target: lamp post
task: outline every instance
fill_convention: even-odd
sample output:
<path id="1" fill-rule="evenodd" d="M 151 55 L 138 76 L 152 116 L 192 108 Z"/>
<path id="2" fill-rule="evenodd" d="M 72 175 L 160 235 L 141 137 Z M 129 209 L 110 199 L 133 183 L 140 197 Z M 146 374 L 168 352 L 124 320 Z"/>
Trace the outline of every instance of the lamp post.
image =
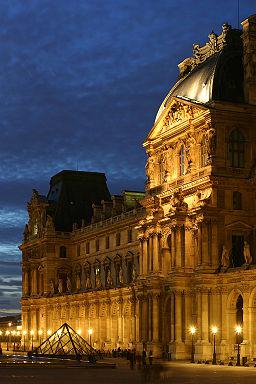
<path id="1" fill-rule="evenodd" d="M 23 350 L 25 353 L 26 347 L 26 336 L 27 332 L 25 330 L 22 332 L 23 338 L 23 344 L 24 342 L 23 346 Z"/>
<path id="2" fill-rule="evenodd" d="M 194 340 L 194 336 L 196 332 L 196 328 L 195 326 L 191 326 L 190 328 L 190 332 L 192 341 L 191 352 L 191 363 L 195 363 L 195 353 Z"/>
<path id="3" fill-rule="evenodd" d="M 92 345 L 92 337 L 93 329 L 91 328 L 89 330 L 88 328 L 89 339 L 89 343 L 91 347 Z"/>
<path id="4" fill-rule="evenodd" d="M 41 339 L 43 332 L 41 329 L 38 331 L 39 339 L 39 345 L 41 345 Z"/>
<path id="5" fill-rule="evenodd" d="M 13 351 L 15 351 L 15 347 L 16 339 L 15 340 L 16 332 L 14 331 L 12 331 L 13 339 Z"/>
<path id="6" fill-rule="evenodd" d="M 213 326 L 211 330 L 213 335 L 213 355 L 212 364 L 215 365 L 217 364 L 216 357 L 216 335 L 218 331 L 218 328 L 215 326 Z"/>
<path id="7" fill-rule="evenodd" d="M 20 349 L 20 345 L 21 339 L 20 337 L 21 333 L 22 332 L 18 331 L 16 333 L 17 336 L 18 350 Z"/>
<path id="8" fill-rule="evenodd" d="M 31 339 L 31 351 L 33 351 L 33 342 L 34 338 L 33 340 L 34 336 L 34 330 L 32 330 L 30 331 Z"/>
<path id="9" fill-rule="evenodd" d="M 6 331 L 7 341 L 6 346 L 6 350 L 9 351 L 9 343 L 10 331 Z"/>
<path id="10" fill-rule="evenodd" d="M 237 359 L 236 366 L 240 366 L 241 365 L 240 360 L 240 342 L 241 344 L 240 336 L 242 332 L 242 328 L 241 325 L 237 325 L 235 329 L 235 330 L 237 337 Z"/>

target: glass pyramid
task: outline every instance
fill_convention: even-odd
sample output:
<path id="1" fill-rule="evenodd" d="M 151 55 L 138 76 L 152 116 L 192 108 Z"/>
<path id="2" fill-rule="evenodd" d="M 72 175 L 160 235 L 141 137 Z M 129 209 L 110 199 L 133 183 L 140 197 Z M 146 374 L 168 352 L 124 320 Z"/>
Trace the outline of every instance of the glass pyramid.
<path id="1" fill-rule="evenodd" d="M 79 334 L 75 332 L 73 328 L 66 323 L 64 323 L 59 329 L 32 351 L 32 355 L 36 356 L 55 357 L 76 359 L 80 360 L 86 358 L 92 362 L 97 360 L 97 353 Z"/>

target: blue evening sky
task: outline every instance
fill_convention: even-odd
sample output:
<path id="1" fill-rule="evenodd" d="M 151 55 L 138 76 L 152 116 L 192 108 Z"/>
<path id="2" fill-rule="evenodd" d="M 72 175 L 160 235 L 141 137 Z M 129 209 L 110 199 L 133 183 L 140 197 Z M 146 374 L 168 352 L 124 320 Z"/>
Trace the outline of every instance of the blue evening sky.
<path id="1" fill-rule="evenodd" d="M 21 256 L 17 246 L 21 243 L 23 229 L 27 219 L 26 204 L 30 198 L 32 187 L 47 194 L 49 180 L 51 176 L 63 169 L 75 169 L 84 170 L 106 172 L 111 193 L 119 193 L 124 189 L 144 189 L 144 178 L 145 156 L 142 143 L 153 124 L 158 107 L 177 77 L 177 64 L 192 53 L 192 43 L 205 44 L 212 29 L 217 33 L 221 33 L 221 25 L 226 21 L 237 28 L 237 0 L 218 1 L 206 0 L 58 0 L 0 0 L 0 127 L 1 131 L 0 150 L 0 315 L 19 311 L 19 305 L 21 282 L 20 265 Z M 255 0 L 242 0 L 240 6 L 240 21 L 256 12 Z"/>

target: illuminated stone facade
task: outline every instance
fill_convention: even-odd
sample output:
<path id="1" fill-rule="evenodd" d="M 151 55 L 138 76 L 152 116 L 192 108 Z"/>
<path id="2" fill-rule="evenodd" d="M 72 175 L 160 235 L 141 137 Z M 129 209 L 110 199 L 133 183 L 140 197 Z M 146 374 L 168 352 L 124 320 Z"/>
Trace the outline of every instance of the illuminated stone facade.
<path id="1" fill-rule="evenodd" d="M 243 22 L 243 31 L 235 30 L 225 23 L 220 36 L 211 33 L 205 47 L 194 44 L 192 57 L 179 64 L 180 76 L 160 107 L 155 123 L 144 144 L 148 157 L 146 168 L 146 195 L 142 200 L 134 198 L 135 206 L 127 205 L 125 195 L 93 206 L 92 224 L 82 222 L 65 232 L 56 230 L 53 215 L 45 213 L 49 207 L 49 195 L 46 199 L 34 192 L 29 207 L 29 224 L 26 228 L 21 249 L 23 253 L 23 290 L 22 305 L 23 327 L 29 329 L 54 330 L 66 321 L 75 328 L 81 328 L 86 338 L 89 327 L 93 329 L 92 343 L 98 348 L 131 347 L 153 349 L 155 356 L 170 351 L 173 358 L 188 358 L 191 353 L 191 336 L 189 330 L 190 325 L 196 326 L 195 349 L 196 359 L 210 359 L 213 351 L 211 326 L 219 327 L 216 337 L 217 359 L 225 359 L 234 354 L 234 344 L 238 341 L 234 329 L 236 324 L 242 324 L 241 346 L 242 356 L 256 357 L 256 332 L 254 328 L 256 317 L 256 133 L 256 18 L 253 16 Z"/>

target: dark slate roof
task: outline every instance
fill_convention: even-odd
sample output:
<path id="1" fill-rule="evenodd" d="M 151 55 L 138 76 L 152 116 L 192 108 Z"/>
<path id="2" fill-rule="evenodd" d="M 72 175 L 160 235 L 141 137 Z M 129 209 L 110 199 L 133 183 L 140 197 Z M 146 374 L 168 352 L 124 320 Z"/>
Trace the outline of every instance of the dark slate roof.
<path id="1" fill-rule="evenodd" d="M 232 43 L 225 46 L 220 51 L 215 53 L 203 62 L 199 64 L 185 76 L 178 79 L 174 86 L 173 86 L 164 100 L 157 114 L 156 121 L 172 96 L 177 97 L 187 99 L 193 102 L 207 105 L 213 101 L 226 101 L 243 103 L 244 101 L 243 50 L 241 36 L 241 31 L 237 30 L 231 30 L 231 35 L 234 41 Z"/>
<path id="2" fill-rule="evenodd" d="M 51 178 L 50 185 L 50 189 L 48 193 L 47 198 L 50 204 L 49 209 L 49 213 L 52 217 L 55 225 L 56 230 L 64 231 L 68 231 L 72 230 L 73 223 L 77 223 L 80 227 L 83 219 L 86 225 L 87 224 L 91 223 L 92 213 L 92 203 L 99 204 L 102 200 L 111 201 L 111 197 L 106 182 L 106 177 L 104 173 L 77 171 L 63 170 Z"/>

